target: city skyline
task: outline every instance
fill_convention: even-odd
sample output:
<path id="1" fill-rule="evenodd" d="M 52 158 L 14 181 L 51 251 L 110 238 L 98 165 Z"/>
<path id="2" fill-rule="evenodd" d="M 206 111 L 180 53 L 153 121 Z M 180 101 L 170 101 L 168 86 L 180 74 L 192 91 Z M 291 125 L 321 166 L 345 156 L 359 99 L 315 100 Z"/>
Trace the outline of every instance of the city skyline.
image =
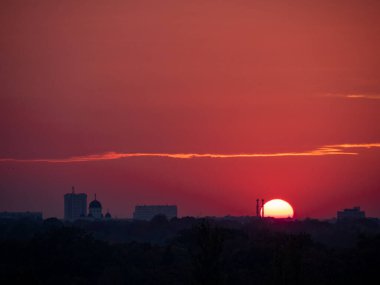
<path id="1" fill-rule="evenodd" d="M 72 222 L 76 220 L 96 221 L 115 218 L 118 219 L 125 219 L 150 220 L 157 215 L 165 215 L 169 219 L 175 217 L 181 218 L 188 217 L 203 218 L 200 216 L 185 215 L 183 216 L 178 215 L 178 206 L 166 204 L 148 204 L 144 203 L 135 205 L 132 216 L 128 216 L 112 217 L 108 207 L 106 214 L 103 214 L 103 207 L 101 203 L 97 198 L 96 192 L 93 200 L 87 204 L 87 193 L 76 193 L 73 185 L 70 192 L 63 195 L 64 198 L 63 217 L 56 216 L 56 217 L 49 216 L 44 218 L 63 218 L 63 220 Z M 293 206 L 286 201 L 279 199 L 266 200 L 262 198 L 256 200 L 256 212 L 238 216 L 234 218 L 245 217 L 271 218 L 299 220 L 308 219 L 316 219 L 316 217 L 296 217 Z M 330 220 L 347 218 L 362 219 L 366 219 L 365 211 L 360 211 L 360 206 L 356 205 L 351 208 L 346 208 L 341 211 L 339 210 L 336 211 L 336 216 L 329 217 Z M 9 211 L 3 211 L 4 217 L 15 217 L 18 215 L 22 217 L 34 214 L 40 215 L 42 220 L 43 212 L 31 212 L 28 210 L 19 212 Z M 203 216 L 213 218 L 234 217 L 228 213 L 222 216 L 207 215 Z M 367 217 L 370 218 L 380 218 L 380 217 Z M 87 215 L 87 208 L 89 213 Z"/>

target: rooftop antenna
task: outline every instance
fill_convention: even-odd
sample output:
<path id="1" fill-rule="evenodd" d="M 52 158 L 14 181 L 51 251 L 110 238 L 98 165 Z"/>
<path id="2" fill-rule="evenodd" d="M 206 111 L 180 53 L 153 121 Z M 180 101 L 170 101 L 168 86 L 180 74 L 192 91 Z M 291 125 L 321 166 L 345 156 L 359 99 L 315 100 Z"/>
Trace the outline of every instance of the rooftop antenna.
<path id="1" fill-rule="evenodd" d="M 96 199 L 96 192 L 95 194 L 95 201 Z"/>
<path id="2" fill-rule="evenodd" d="M 259 217 L 260 217 L 260 212 L 259 199 L 256 199 L 256 216 Z"/>
<path id="3" fill-rule="evenodd" d="M 261 205 L 260 203 L 260 199 L 256 199 L 256 216 L 259 218 L 263 218 L 264 216 L 264 199 L 261 199 Z"/>
<path id="4" fill-rule="evenodd" d="M 75 194 L 75 188 L 76 187 L 72 186 L 72 194 Z"/>

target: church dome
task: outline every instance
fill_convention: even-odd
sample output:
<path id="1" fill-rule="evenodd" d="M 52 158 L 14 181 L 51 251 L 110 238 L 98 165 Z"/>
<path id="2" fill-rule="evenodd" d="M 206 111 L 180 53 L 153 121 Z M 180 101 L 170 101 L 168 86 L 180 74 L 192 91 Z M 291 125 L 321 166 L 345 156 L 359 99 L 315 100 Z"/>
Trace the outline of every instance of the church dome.
<path id="1" fill-rule="evenodd" d="M 89 204 L 89 208 L 102 208 L 102 207 L 101 203 L 97 200 L 96 199 L 94 200 Z"/>

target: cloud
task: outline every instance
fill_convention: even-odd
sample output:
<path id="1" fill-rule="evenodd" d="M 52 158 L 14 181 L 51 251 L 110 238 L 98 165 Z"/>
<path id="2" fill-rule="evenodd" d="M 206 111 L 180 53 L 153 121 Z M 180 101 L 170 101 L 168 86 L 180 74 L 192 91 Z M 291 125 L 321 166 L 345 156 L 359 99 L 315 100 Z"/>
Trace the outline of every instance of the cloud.
<path id="1" fill-rule="evenodd" d="M 380 100 L 380 95 L 373 95 L 357 94 L 350 94 L 346 95 L 346 98 L 357 99 L 367 99 L 376 100 Z"/>
<path id="2" fill-rule="evenodd" d="M 56 158 L 34 159 L 0 158 L 0 162 L 13 162 L 36 163 L 67 163 L 88 162 L 109 160 L 122 159 L 137 157 L 169 158 L 178 159 L 217 159 L 240 158 L 286 157 L 317 156 L 348 155 L 359 155 L 359 149 L 370 148 L 380 148 L 380 143 L 368 143 L 364 144 L 344 144 L 326 145 L 309 151 L 291 152 L 258 153 L 241 153 L 233 154 L 211 153 L 131 153 L 109 152 L 104 153 L 79 156 L 74 156 L 66 158 Z"/>
<path id="3" fill-rule="evenodd" d="M 349 148 L 353 149 L 356 148 L 380 148 L 380 143 L 369 143 L 365 144 L 345 144 L 329 145 L 325 147 L 338 148 L 344 149 Z"/>
<path id="4" fill-rule="evenodd" d="M 323 96 L 332 97 L 342 98 L 351 99 L 358 99 L 375 100 L 380 100 L 380 94 L 364 94 L 354 93 L 350 94 L 336 93 L 328 93 Z"/>

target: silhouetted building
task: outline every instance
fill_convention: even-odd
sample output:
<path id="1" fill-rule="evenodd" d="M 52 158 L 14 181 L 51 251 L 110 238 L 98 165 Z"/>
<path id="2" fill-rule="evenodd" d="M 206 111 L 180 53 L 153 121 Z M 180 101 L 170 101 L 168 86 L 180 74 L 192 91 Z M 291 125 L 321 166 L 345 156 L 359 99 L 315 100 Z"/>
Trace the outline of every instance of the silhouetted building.
<path id="1" fill-rule="evenodd" d="M 68 193 L 64 195 L 64 219 L 66 220 L 70 220 L 72 221 L 78 219 L 87 215 L 87 195 L 84 193 L 75 194 L 75 190 L 73 186 L 72 189 L 72 193 Z"/>
<path id="2" fill-rule="evenodd" d="M 23 219 L 38 220 L 38 221 L 43 219 L 42 212 L 30 212 L 26 211 L 28 212 L 0 212 L 0 219 L 5 219 L 16 220 Z"/>
<path id="3" fill-rule="evenodd" d="M 108 210 L 107 213 L 105 215 L 105 219 L 112 219 L 112 217 L 110 213 L 109 212 Z"/>
<path id="4" fill-rule="evenodd" d="M 350 209 L 345 209 L 342 211 L 338 211 L 337 214 L 337 219 L 340 220 L 344 220 L 351 219 L 349 220 L 356 219 L 361 219 L 365 218 L 365 212 L 360 210 L 360 207 L 354 207 Z"/>
<path id="5" fill-rule="evenodd" d="M 145 220 L 149 221 L 150 220 L 157 215 L 163 215 L 167 217 L 167 219 L 171 219 L 175 217 L 177 217 L 177 206 L 175 205 L 137 205 L 133 214 L 133 219 L 140 220 Z"/>
<path id="6" fill-rule="evenodd" d="M 89 205 L 89 217 L 96 219 L 102 219 L 103 217 L 102 210 L 102 206 L 100 202 L 96 199 L 96 195 L 95 193 L 95 198 Z"/>

